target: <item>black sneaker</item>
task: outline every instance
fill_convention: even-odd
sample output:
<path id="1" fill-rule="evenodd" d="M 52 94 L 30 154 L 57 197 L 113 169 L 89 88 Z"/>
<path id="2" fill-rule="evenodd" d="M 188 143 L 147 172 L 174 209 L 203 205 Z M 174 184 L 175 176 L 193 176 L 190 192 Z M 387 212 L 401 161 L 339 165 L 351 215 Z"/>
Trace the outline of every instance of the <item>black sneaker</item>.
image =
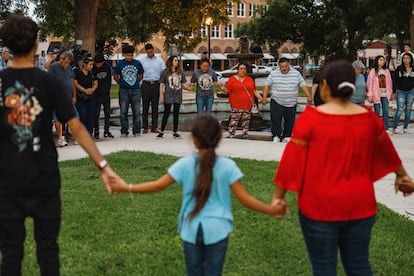
<path id="1" fill-rule="evenodd" d="M 163 132 L 159 132 L 157 136 L 155 137 L 158 138 L 163 138 L 163 134 L 165 134 Z"/>
<path id="2" fill-rule="evenodd" d="M 114 138 L 114 137 L 110 132 L 106 132 L 105 134 L 104 132 L 104 138 Z"/>
<path id="3" fill-rule="evenodd" d="M 177 138 L 176 139 L 181 137 L 179 134 L 175 133 L 173 134 L 173 138 Z"/>
<path id="4" fill-rule="evenodd" d="M 94 137 L 93 135 L 94 139 L 99 139 L 99 133 L 94 133 Z"/>

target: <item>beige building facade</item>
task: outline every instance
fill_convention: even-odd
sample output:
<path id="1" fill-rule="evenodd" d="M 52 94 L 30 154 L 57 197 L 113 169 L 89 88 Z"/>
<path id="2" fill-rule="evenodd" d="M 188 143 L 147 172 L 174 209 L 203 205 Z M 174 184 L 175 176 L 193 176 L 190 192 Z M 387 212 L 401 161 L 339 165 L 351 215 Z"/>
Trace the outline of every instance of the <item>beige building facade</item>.
<path id="1" fill-rule="evenodd" d="M 239 2 L 229 2 L 229 6 L 226 9 L 229 19 L 228 25 L 216 25 L 213 23 L 210 27 L 210 50 L 212 65 L 215 70 L 222 70 L 238 62 L 237 61 L 227 59 L 227 54 L 237 53 L 240 42 L 235 35 L 235 31 L 239 23 L 248 23 L 254 15 L 257 8 L 267 4 L 262 0 L 242 0 Z M 170 54 L 176 54 L 180 57 L 183 68 L 187 71 L 192 71 L 198 68 L 200 59 L 208 54 L 208 26 L 203 26 L 201 31 L 205 38 L 203 42 L 198 45 L 191 53 L 179 53 L 173 48 L 167 53 L 164 48 L 164 37 L 162 33 L 154 34 L 152 40 L 148 42 L 154 46 L 155 54 L 166 60 Z M 291 59 L 296 59 L 300 52 L 300 45 L 287 42 L 280 47 L 278 57 L 285 56 Z M 113 55 L 109 57 L 112 61 L 114 66 L 117 60 L 123 59 L 122 52 L 123 43 L 132 44 L 129 40 L 118 41 L 118 45 L 114 50 Z M 270 54 L 267 48 L 262 48 L 264 56 L 263 60 L 256 60 L 257 64 L 273 61 L 275 57 Z M 144 47 L 145 43 L 136 45 L 136 58 L 138 59 L 146 55 Z M 53 39 L 49 44 L 53 43 Z"/>
<path id="2" fill-rule="evenodd" d="M 235 34 L 238 24 L 249 22 L 254 15 L 257 8 L 267 4 L 262 0 L 243 0 L 239 2 L 229 2 L 229 6 L 226 10 L 229 17 L 229 21 L 227 25 L 216 25 L 212 24 L 210 34 L 210 50 L 213 69 L 222 70 L 238 62 L 237 61 L 227 59 L 227 54 L 235 53 L 238 51 L 239 41 Z M 196 47 L 192 53 L 174 53 L 179 55 L 182 63 L 183 68 L 187 71 L 192 71 L 198 68 L 201 57 L 207 56 L 208 50 L 208 27 L 204 26 L 200 31 L 204 34 L 205 40 Z M 164 39 L 163 34 L 159 33 L 154 35 L 150 42 L 154 47 L 155 53 L 160 56 L 165 60 L 173 51 L 165 52 L 164 47 Z M 300 45 L 286 41 L 279 50 L 279 56 L 286 54 L 294 53 L 288 57 L 292 59 L 296 59 L 300 52 Z M 271 55 L 267 49 L 263 47 L 264 58 L 256 63 L 266 63 L 274 60 L 276 58 Z M 136 46 L 137 50 L 137 59 L 145 55 L 144 43 Z M 121 52 L 121 45 L 114 52 L 119 55 Z"/>

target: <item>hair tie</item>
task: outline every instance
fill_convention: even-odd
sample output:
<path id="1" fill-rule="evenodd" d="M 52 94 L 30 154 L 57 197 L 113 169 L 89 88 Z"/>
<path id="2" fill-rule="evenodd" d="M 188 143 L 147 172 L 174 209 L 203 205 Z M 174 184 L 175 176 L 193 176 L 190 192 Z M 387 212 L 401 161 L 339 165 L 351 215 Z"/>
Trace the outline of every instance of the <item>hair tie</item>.
<path id="1" fill-rule="evenodd" d="M 338 90 L 340 90 L 345 87 L 350 87 L 353 91 L 354 93 L 355 91 L 355 85 L 353 83 L 349 82 L 345 82 L 347 81 L 340 83 L 337 87 Z"/>

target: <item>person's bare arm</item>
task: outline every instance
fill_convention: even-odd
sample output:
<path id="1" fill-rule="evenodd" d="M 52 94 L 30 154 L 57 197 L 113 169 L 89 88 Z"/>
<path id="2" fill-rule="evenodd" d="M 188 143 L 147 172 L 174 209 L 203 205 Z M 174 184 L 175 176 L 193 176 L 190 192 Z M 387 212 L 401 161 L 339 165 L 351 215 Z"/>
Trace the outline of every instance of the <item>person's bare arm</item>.
<path id="1" fill-rule="evenodd" d="M 115 82 L 119 84 L 120 80 L 120 75 L 116 74 L 115 75 L 114 73 L 113 78 L 115 81 Z"/>
<path id="2" fill-rule="evenodd" d="M 264 85 L 263 90 L 262 102 L 263 104 L 267 104 L 268 102 L 267 97 L 269 89 L 269 86 L 268 85 Z"/>
<path id="3" fill-rule="evenodd" d="M 112 193 L 116 194 L 129 192 L 130 193 L 150 193 L 159 192 L 165 189 L 171 185 L 175 183 L 175 181 L 171 175 L 167 173 L 162 176 L 158 179 L 153 181 L 146 182 L 138 184 L 129 184 L 129 185 L 124 182 L 114 182 L 111 186 L 112 189 Z"/>

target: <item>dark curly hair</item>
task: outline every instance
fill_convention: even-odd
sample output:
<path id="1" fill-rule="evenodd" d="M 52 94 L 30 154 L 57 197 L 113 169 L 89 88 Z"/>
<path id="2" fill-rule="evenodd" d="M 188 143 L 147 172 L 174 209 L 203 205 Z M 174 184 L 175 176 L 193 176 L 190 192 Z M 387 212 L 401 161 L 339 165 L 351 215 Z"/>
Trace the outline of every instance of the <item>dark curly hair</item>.
<path id="1" fill-rule="evenodd" d="M 0 28 L 0 37 L 2 40 L 3 45 L 9 48 L 15 56 L 22 56 L 27 55 L 31 51 L 34 46 L 37 39 L 38 29 L 39 31 L 38 25 L 30 18 L 22 15 L 16 14 L 10 14 L 7 18 L 3 25 Z"/>

